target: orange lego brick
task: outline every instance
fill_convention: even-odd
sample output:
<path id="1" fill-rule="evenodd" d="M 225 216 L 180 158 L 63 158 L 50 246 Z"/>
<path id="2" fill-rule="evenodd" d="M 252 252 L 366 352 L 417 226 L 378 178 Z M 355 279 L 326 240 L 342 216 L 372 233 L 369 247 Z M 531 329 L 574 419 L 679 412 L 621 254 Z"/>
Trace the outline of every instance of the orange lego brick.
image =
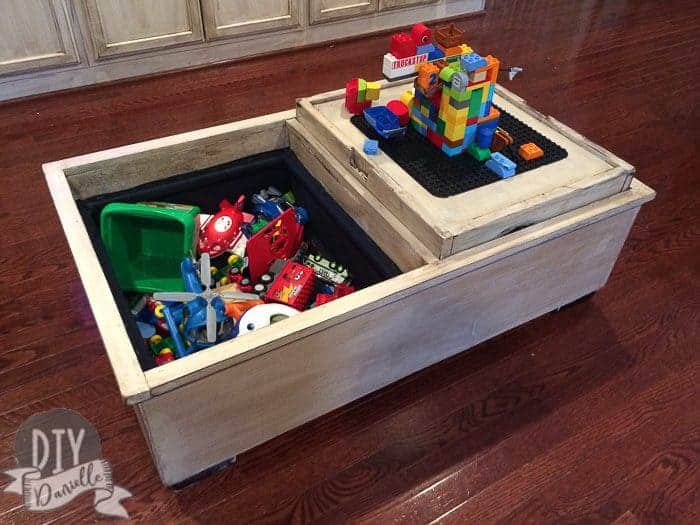
<path id="1" fill-rule="evenodd" d="M 527 161 L 533 160 L 544 156 L 544 152 L 537 144 L 533 143 L 528 143 L 520 146 L 518 152 L 521 158 Z"/>

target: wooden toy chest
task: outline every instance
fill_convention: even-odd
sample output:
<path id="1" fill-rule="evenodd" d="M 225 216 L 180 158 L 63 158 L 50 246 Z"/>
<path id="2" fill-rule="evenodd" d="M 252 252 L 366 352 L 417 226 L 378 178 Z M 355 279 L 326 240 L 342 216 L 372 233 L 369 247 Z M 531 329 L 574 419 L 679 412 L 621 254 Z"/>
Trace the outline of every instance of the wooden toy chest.
<path id="1" fill-rule="evenodd" d="M 653 198 L 654 192 L 633 178 L 634 168 L 552 119 L 530 110 L 522 100 L 500 88 L 495 102 L 569 151 L 566 160 L 447 199 L 432 197 L 383 154 L 370 158 L 362 153 L 362 136 L 352 127 L 341 109 L 342 90 L 299 101 L 297 109 L 45 164 L 46 178 L 122 395 L 136 412 L 163 483 L 176 485 L 208 470 L 235 460 L 236 455 L 323 414 L 496 335 L 593 292 L 605 284 L 641 205 Z M 112 192 L 280 148 L 290 148 L 307 169 L 404 273 L 274 325 L 147 371 L 142 371 L 75 200 Z M 407 88 L 401 83 L 385 87 L 386 98 Z"/>

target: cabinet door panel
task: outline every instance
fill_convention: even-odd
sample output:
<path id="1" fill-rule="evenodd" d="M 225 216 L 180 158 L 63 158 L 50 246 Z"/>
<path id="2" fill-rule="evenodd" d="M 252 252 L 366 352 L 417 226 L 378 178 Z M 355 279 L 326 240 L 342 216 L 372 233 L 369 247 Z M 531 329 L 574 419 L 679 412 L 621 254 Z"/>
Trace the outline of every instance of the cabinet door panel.
<path id="1" fill-rule="evenodd" d="M 78 62 L 65 0 L 3 0 L 0 21 L 0 74 Z"/>
<path id="2" fill-rule="evenodd" d="M 310 9 L 311 23 L 313 24 L 372 13 L 377 11 L 378 0 L 310 0 Z"/>
<path id="3" fill-rule="evenodd" d="M 204 40 L 200 8 L 197 0 L 84 0 L 89 29 L 98 59 L 99 58 L 145 51 L 200 41 Z"/>
<path id="4" fill-rule="evenodd" d="M 418 5 L 422 5 L 432 3 L 436 3 L 440 0 L 379 0 L 379 10 L 382 11 L 391 9 L 409 7 Z"/>
<path id="5" fill-rule="evenodd" d="M 207 39 L 213 39 L 245 34 L 277 30 L 298 26 L 300 19 L 299 14 L 300 0 L 201 0 Z"/>

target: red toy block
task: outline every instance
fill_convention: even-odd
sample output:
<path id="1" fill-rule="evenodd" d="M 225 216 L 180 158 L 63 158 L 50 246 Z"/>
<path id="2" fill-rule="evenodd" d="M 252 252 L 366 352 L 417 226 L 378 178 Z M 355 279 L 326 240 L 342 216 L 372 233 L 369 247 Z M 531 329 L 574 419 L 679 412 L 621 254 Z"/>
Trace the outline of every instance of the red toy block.
<path id="1" fill-rule="evenodd" d="M 411 30 L 411 35 L 414 42 L 416 46 L 420 46 L 432 43 L 432 33 L 430 29 L 422 23 L 418 23 L 413 26 Z"/>
<path id="2" fill-rule="evenodd" d="M 312 293 L 314 289 L 314 271 L 311 267 L 292 261 L 288 261 L 275 279 L 266 293 L 265 298 L 266 302 L 275 302 L 285 304 L 299 310 L 303 310 L 309 302 Z"/>
<path id="3" fill-rule="evenodd" d="M 352 115 L 360 115 L 366 109 L 372 106 L 372 101 L 368 100 L 361 102 L 357 102 L 359 91 L 359 78 L 354 78 L 347 82 L 345 93 L 345 107 Z"/>
<path id="4" fill-rule="evenodd" d="M 409 123 L 410 117 L 409 113 L 408 108 L 402 101 L 398 100 L 392 100 L 387 103 L 387 108 L 398 117 L 401 126 L 405 126 Z"/>
<path id="5" fill-rule="evenodd" d="M 442 136 L 435 132 L 431 130 L 427 130 L 427 137 L 430 142 L 438 148 L 442 149 L 443 138 Z"/>
<path id="6" fill-rule="evenodd" d="M 391 36 L 390 52 L 396 59 L 406 58 L 411 56 L 415 56 L 417 52 L 416 45 L 411 35 L 407 33 L 396 33 Z"/>
<path id="7" fill-rule="evenodd" d="M 466 124 L 467 126 L 471 125 L 476 124 L 479 122 L 479 117 L 475 117 L 468 119 Z"/>

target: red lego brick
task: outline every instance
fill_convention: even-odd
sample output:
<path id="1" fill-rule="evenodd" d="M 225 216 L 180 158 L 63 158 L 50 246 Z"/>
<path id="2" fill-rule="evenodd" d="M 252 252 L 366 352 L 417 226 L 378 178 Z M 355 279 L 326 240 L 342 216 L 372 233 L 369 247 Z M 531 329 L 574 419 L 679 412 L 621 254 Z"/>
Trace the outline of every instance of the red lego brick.
<path id="1" fill-rule="evenodd" d="M 430 142 L 438 148 L 442 148 L 443 141 L 443 137 L 437 133 L 431 130 L 427 130 L 427 137 Z"/>
<path id="2" fill-rule="evenodd" d="M 479 117 L 474 117 L 467 120 L 467 126 L 471 125 L 476 124 L 479 122 Z"/>
<path id="3" fill-rule="evenodd" d="M 396 33 L 391 36 L 390 53 L 397 59 L 410 57 L 416 55 L 416 45 L 409 33 Z"/>
<path id="4" fill-rule="evenodd" d="M 410 119 L 408 108 L 402 101 L 398 100 L 392 100 L 387 103 L 387 108 L 398 117 L 401 126 L 406 126 Z"/>
<path id="5" fill-rule="evenodd" d="M 371 106 L 372 102 L 370 99 L 363 102 L 357 102 L 359 91 L 359 78 L 354 78 L 346 83 L 345 96 L 345 104 L 346 108 L 351 114 L 358 115 L 362 114 L 363 110 Z"/>
<path id="6" fill-rule="evenodd" d="M 432 33 L 430 29 L 422 23 L 418 23 L 413 26 L 411 30 L 411 35 L 414 42 L 416 46 L 420 46 L 432 43 Z"/>

